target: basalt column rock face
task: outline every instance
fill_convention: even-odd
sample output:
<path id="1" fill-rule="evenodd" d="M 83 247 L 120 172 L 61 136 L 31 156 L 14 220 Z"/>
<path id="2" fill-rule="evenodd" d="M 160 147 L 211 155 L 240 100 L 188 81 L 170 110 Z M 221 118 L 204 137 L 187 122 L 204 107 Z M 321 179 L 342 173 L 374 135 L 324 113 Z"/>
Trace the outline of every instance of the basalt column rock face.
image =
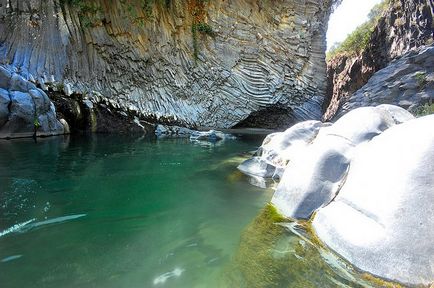
<path id="1" fill-rule="evenodd" d="M 148 120 L 188 126 L 232 127 L 249 117 L 245 123 L 256 123 L 271 111 L 279 110 L 279 122 L 291 123 L 308 118 L 318 118 L 325 89 L 325 62 L 324 58 L 326 25 L 334 1 L 313 0 L 309 1 L 290 0 L 284 1 L 224 0 L 130 1 L 112 0 L 79 1 L 57 0 L 38 1 L 28 0 L 0 0 L 0 61 L 5 65 L 13 65 L 38 82 L 59 82 L 76 92 L 97 91 L 126 110 L 134 111 Z"/>

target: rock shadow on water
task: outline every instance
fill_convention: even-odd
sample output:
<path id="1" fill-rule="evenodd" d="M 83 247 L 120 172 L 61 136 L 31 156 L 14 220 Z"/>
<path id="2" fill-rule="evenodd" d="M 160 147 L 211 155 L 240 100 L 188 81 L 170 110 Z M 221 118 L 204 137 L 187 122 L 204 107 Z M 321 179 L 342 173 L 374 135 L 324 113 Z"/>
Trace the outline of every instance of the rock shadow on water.
<path id="1" fill-rule="evenodd" d="M 306 221 L 295 221 L 282 217 L 270 203 L 260 213 L 246 228 L 242 234 L 238 249 L 233 258 L 223 271 L 221 279 L 221 287 L 269 288 L 274 287 L 320 287 L 324 288 L 329 287 L 403 287 L 395 283 L 390 283 L 358 271 L 352 266 L 327 249 L 314 234 L 310 223 Z"/>

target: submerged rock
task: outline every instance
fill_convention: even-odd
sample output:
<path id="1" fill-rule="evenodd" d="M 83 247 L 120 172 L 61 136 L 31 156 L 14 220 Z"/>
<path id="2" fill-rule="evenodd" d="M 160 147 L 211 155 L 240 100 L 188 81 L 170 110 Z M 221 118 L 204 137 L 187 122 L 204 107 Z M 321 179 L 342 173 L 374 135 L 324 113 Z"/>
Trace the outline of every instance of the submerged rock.
<path id="1" fill-rule="evenodd" d="M 210 131 L 193 131 L 193 132 L 190 136 L 190 141 L 203 141 L 216 142 L 222 140 L 233 138 L 233 136 L 224 133 L 220 131 L 212 130 L 208 130 Z"/>
<path id="2" fill-rule="evenodd" d="M 238 249 L 228 266 L 224 271 L 223 281 L 218 286 L 224 288 L 243 287 L 256 288 L 273 287 L 277 288 L 286 287 L 294 288 L 307 287 L 333 288 L 338 287 L 400 287 L 388 284 L 383 286 L 372 283 L 346 262 L 340 259 L 329 250 L 319 244 L 308 223 L 302 222 L 293 222 L 280 216 L 271 205 L 267 205 L 254 220 L 246 228 L 242 235 Z"/>
<path id="3" fill-rule="evenodd" d="M 155 132 L 154 132 L 156 136 L 160 138 L 167 137 L 182 138 L 186 138 L 191 137 L 189 136 L 195 132 L 195 131 L 188 128 L 177 126 L 168 126 L 160 124 L 159 123 L 156 127 Z"/>
<path id="4" fill-rule="evenodd" d="M 434 114 L 404 123 L 391 128 L 369 142 L 359 146 L 355 152 L 347 179 L 338 196 L 326 207 L 318 211 L 313 221 L 313 225 L 319 237 L 330 247 L 359 268 L 382 277 L 410 284 L 428 284 L 434 282 L 434 213 L 434 157 L 434 135 L 431 130 L 434 125 Z"/>

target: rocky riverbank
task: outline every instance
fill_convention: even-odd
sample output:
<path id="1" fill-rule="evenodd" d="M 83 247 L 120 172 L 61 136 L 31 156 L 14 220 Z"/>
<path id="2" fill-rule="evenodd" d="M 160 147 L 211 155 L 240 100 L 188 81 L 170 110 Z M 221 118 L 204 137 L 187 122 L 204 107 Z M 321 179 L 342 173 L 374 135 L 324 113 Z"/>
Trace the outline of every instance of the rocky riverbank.
<path id="1" fill-rule="evenodd" d="M 254 158 L 240 165 L 241 171 L 257 177 L 281 177 L 280 182 L 271 201 L 282 215 L 294 219 L 309 219 L 321 241 L 358 268 L 380 277 L 412 285 L 427 285 L 434 282 L 434 274 L 432 267 L 434 252 L 434 219 L 431 212 L 434 208 L 432 200 L 434 183 L 434 134 L 430 132 L 434 124 L 434 114 L 416 119 L 404 109 L 389 104 L 375 107 L 358 108 L 344 115 L 331 126 L 312 121 L 300 123 L 283 132 L 269 135 Z"/>

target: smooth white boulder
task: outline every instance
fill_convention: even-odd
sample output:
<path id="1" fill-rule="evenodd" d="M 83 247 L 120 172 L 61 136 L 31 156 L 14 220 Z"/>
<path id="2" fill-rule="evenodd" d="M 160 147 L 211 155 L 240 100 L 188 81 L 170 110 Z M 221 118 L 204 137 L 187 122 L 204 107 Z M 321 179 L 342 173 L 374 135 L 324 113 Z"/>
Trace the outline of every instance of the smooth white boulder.
<path id="1" fill-rule="evenodd" d="M 260 157 L 255 156 L 242 162 L 237 168 L 238 169 L 245 174 L 251 176 L 265 178 L 272 178 L 276 172 L 276 168 L 274 166 L 269 164 Z"/>
<path id="2" fill-rule="evenodd" d="M 328 204 L 335 196 L 343 184 L 351 161 L 354 148 L 380 134 L 385 130 L 395 125 L 405 118 L 401 107 L 362 107 L 354 110 L 345 115 L 332 125 L 320 129 L 317 136 L 307 145 L 293 153 L 274 195 L 273 194 L 272 202 L 280 212 L 287 217 L 299 219 L 308 219 L 318 209 Z"/>
<path id="3" fill-rule="evenodd" d="M 242 172 L 248 175 L 266 178 L 281 178 L 286 167 L 289 162 L 303 151 L 315 138 L 321 128 L 330 125 L 329 123 L 321 123 L 320 121 L 308 120 L 294 125 L 283 132 L 278 132 L 270 134 L 265 138 L 257 153 L 260 156 L 255 156 L 241 163 L 237 168 Z"/>
<path id="4" fill-rule="evenodd" d="M 296 155 L 303 151 L 315 138 L 321 128 L 328 125 L 318 121 L 311 120 L 302 122 L 296 124 L 283 132 L 272 133 L 265 138 L 260 149 L 261 153 L 261 158 L 268 163 L 276 167 L 286 167 L 287 163 Z"/>
<path id="5" fill-rule="evenodd" d="M 370 141 L 360 145 L 355 149 L 346 181 L 336 198 L 327 206 L 318 210 L 313 221 L 313 226 L 320 239 L 332 249 L 358 268 L 378 276 L 408 284 L 421 284 L 428 285 L 434 281 L 434 114 L 392 127 Z"/>

